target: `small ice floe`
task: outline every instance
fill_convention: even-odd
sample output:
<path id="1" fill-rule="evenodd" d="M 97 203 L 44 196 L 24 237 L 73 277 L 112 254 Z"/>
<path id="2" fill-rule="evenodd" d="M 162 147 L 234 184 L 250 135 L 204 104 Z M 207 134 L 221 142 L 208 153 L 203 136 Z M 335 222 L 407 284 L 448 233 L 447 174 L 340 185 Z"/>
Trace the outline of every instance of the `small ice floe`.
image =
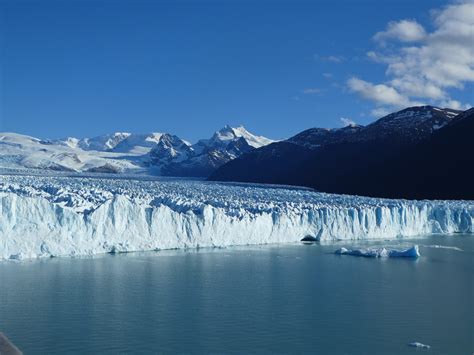
<path id="1" fill-rule="evenodd" d="M 399 250 L 383 248 L 354 249 L 348 249 L 343 247 L 335 251 L 335 254 L 344 255 L 348 255 L 368 257 L 375 257 L 373 258 L 381 257 L 402 257 L 417 258 L 420 256 L 418 244 L 414 246 L 408 249 L 404 250 Z"/>
<path id="2" fill-rule="evenodd" d="M 418 342 L 412 342 L 408 344 L 409 346 L 419 348 L 426 349 L 430 349 L 430 345 L 428 345 Z"/>

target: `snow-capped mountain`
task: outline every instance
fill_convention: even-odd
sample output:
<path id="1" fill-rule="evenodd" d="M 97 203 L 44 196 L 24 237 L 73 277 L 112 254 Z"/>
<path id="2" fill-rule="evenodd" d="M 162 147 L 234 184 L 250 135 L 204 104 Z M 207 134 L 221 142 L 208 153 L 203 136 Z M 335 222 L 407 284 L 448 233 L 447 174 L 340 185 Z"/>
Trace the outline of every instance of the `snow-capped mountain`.
<path id="1" fill-rule="evenodd" d="M 172 162 L 179 162 L 183 161 L 187 159 L 194 154 L 192 146 L 187 142 L 174 135 L 167 134 L 163 134 L 158 140 L 154 147 L 151 150 L 149 154 L 151 161 L 154 165 L 163 165 L 168 164 Z"/>
<path id="2" fill-rule="evenodd" d="M 245 153 L 273 142 L 272 140 L 261 136 L 256 136 L 247 131 L 244 127 L 233 128 L 227 125 L 225 127 L 214 133 L 210 139 L 203 139 L 192 145 L 175 136 L 167 135 L 163 135 L 157 144 L 149 153 L 150 161 L 150 165 L 158 167 L 162 175 L 179 176 L 193 176 L 206 177 L 216 169 L 227 162 L 240 156 Z"/>
<path id="3" fill-rule="evenodd" d="M 445 108 L 441 108 L 430 106 L 419 106 L 417 107 L 411 107 L 385 116 L 366 126 L 356 125 L 349 125 L 345 127 L 336 129 L 318 128 L 312 128 L 304 131 L 288 139 L 287 141 L 311 149 L 316 149 L 326 145 L 345 142 L 359 142 L 376 140 L 397 139 L 416 141 L 424 139 L 429 136 L 435 131 L 445 126 L 462 111 Z"/>
<path id="4" fill-rule="evenodd" d="M 43 169 L 78 172 L 145 173 L 173 176 L 198 176 L 207 177 L 214 169 L 244 153 L 262 146 L 272 141 L 267 138 L 253 135 L 242 127 L 234 128 L 227 126 L 214 134 L 210 139 L 203 139 L 192 145 L 188 142 L 174 135 L 163 133 L 136 134 L 121 132 L 81 139 L 70 137 L 64 139 L 44 140 L 28 136 L 12 133 L 0 133 L 0 168 L 21 169 Z"/>
<path id="5" fill-rule="evenodd" d="M 455 134 L 447 134 L 455 122 L 460 120 L 464 122 L 462 127 L 472 127 L 474 116 L 472 109 L 464 112 L 428 106 L 408 108 L 386 116 L 364 127 L 356 126 L 339 129 L 309 129 L 285 141 L 278 142 L 255 150 L 224 165 L 210 175 L 211 180 L 271 183 L 308 186 L 327 192 L 399 198 L 472 198 L 474 191 L 467 182 L 460 186 L 458 182 L 464 182 L 466 176 L 473 176 L 466 172 L 474 166 L 472 129 L 457 129 Z"/>
<path id="6" fill-rule="evenodd" d="M 147 134 L 134 134 L 126 132 L 115 132 L 115 133 L 97 136 L 92 138 L 86 138 L 80 139 L 72 137 L 68 137 L 64 139 L 45 141 L 54 144 L 66 145 L 72 148 L 78 148 L 89 151 L 115 152 L 139 154 L 147 154 L 158 142 L 163 133 L 154 132 Z"/>
<path id="7" fill-rule="evenodd" d="M 44 169 L 60 171 L 108 172 L 117 173 L 130 170 L 135 170 L 139 168 L 134 162 L 123 159 L 120 154 L 91 151 L 86 151 L 69 144 L 54 143 L 53 141 L 45 141 L 29 136 L 12 133 L 0 133 L 0 168 L 23 169 Z"/>
<path id="8" fill-rule="evenodd" d="M 254 148 L 259 148 L 263 146 L 268 145 L 274 141 L 262 136 L 258 136 L 254 135 L 248 131 L 242 126 L 236 128 L 226 125 L 220 130 L 214 133 L 214 135 L 209 139 L 205 140 L 201 140 L 196 144 L 196 148 L 199 147 L 209 147 L 213 148 L 226 147 L 230 143 L 238 141 L 241 138 L 250 146 Z"/>
<path id="9" fill-rule="evenodd" d="M 378 139 L 384 139 L 397 136 L 407 140 L 417 141 L 425 138 L 429 136 L 435 131 L 445 126 L 455 117 L 463 111 L 446 108 L 441 108 L 430 106 L 419 106 L 417 107 L 411 107 L 385 116 L 363 128 L 357 135 L 353 136 L 353 139 L 358 141 Z"/>

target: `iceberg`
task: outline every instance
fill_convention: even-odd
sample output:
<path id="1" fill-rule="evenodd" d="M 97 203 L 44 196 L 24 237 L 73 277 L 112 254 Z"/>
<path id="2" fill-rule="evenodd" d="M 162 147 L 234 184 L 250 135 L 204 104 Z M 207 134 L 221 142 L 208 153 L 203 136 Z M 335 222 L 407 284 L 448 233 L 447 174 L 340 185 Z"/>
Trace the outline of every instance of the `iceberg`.
<path id="1" fill-rule="evenodd" d="M 414 245 L 414 246 L 405 250 L 399 250 L 383 248 L 354 249 L 339 248 L 335 252 L 335 254 L 343 255 L 347 255 L 367 257 L 398 257 L 419 258 L 420 254 L 418 245 Z"/>
<path id="2" fill-rule="evenodd" d="M 418 342 L 413 342 L 408 344 L 409 346 L 414 347 L 426 349 L 430 349 L 431 348 L 430 345 L 428 345 Z"/>
<path id="3" fill-rule="evenodd" d="M 277 243 L 295 243 L 306 237 L 320 241 L 389 239 L 439 233 L 474 233 L 474 201 L 415 201 L 382 199 L 320 193 L 308 189 L 267 185 L 222 183 L 191 180 L 153 179 L 149 177 L 121 178 L 90 177 L 0 175 L 0 259 L 23 259 L 56 256 L 68 256 L 184 248 L 213 247 Z"/>

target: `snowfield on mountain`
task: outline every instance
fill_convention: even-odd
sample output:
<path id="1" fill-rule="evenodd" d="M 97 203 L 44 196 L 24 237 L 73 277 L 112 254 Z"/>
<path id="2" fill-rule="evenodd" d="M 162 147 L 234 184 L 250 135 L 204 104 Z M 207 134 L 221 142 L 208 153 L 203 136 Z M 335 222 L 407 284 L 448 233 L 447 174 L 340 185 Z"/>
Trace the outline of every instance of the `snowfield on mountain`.
<path id="1" fill-rule="evenodd" d="M 41 169 L 70 172 L 129 173 L 163 175 L 207 177 L 210 173 L 220 166 L 244 153 L 273 142 L 267 138 L 251 134 L 243 127 L 233 128 L 228 125 L 218 131 L 209 139 L 200 140 L 194 145 L 174 135 L 163 133 L 134 134 L 125 132 L 119 132 L 88 138 L 41 139 L 14 133 L 0 133 L 0 168 L 19 169 Z"/>

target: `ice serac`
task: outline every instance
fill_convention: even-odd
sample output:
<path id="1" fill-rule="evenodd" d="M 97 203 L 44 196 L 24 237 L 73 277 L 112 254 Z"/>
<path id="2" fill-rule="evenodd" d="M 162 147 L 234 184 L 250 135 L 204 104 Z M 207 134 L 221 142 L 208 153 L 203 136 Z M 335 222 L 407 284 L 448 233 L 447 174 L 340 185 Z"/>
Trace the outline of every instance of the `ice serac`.
<path id="1" fill-rule="evenodd" d="M 98 253 L 138 251 L 175 248 L 187 248 L 295 242 L 306 236 L 312 236 L 320 240 L 383 239 L 440 233 L 473 233 L 474 201 L 413 201 L 378 199 L 317 193 L 310 190 L 257 185 L 212 183 L 199 181 L 155 180 L 9 176 L 0 176 L 0 259 L 16 259 L 55 256 L 89 255 Z"/>

